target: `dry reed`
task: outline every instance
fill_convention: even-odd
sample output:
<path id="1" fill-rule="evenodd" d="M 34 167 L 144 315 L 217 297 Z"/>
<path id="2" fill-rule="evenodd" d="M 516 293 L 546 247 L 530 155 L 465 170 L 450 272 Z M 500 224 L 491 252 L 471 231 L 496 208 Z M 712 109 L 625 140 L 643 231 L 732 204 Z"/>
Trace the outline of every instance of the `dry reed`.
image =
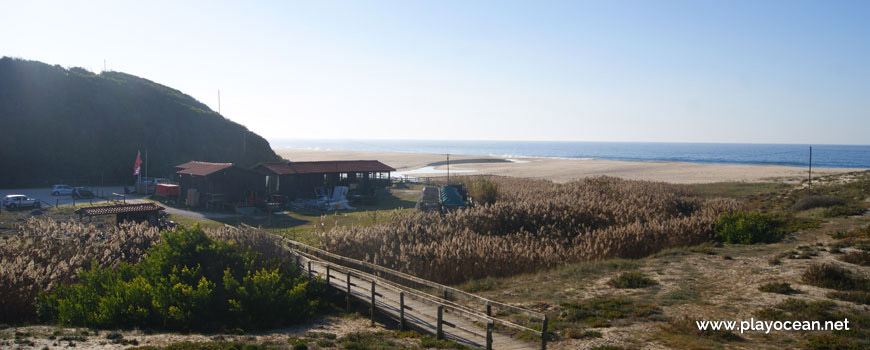
<path id="1" fill-rule="evenodd" d="M 711 200 L 694 197 L 683 186 L 652 182 L 623 180 L 609 177 L 598 177 L 562 184 L 541 180 L 497 178 L 500 200 L 493 204 L 444 214 L 423 213 L 395 214 L 389 223 L 368 227 L 338 228 L 318 234 L 322 246 L 333 252 L 371 262 L 443 283 L 455 283 L 492 276 L 504 276 L 538 270 L 572 262 L 620 257 L 633 258 L 645 256 L 666 248 L 695 244 L 710 240 L 713 234 L 712 225 L 721 213 L 736 209 L 736 203 L 729 200 Z"/>
<path id="2" fill-rule="evenodd" d="M 111 225 L 99 226 L 72 221 L 62 222 L 41 218 L 31 218 L 19 226 L 15 235 L 8 237 L 0 249 L 0 322 L 13 323 L 23 321 L 31 321 L 35 318 L 34 302 L 40 291 L 50 291 L 59 284 L 69 284 L 77 281 L 79 271 L 90 267 L 92 261 L 102 267 L 116 267 L 122 262 L 135 264 L 143 258 L 149 248 L 158 242 L 161 236 L 158 229 L 142 224 L 125 223 L 118 226 Z M 211 237 L 222 240 L 233 241 L 240 246 L 259 252 L 261 257 L 268 259 L 282 257 L 280 242 L 272 235 L 254 230 L 225 228 L 206 230 Z"/>

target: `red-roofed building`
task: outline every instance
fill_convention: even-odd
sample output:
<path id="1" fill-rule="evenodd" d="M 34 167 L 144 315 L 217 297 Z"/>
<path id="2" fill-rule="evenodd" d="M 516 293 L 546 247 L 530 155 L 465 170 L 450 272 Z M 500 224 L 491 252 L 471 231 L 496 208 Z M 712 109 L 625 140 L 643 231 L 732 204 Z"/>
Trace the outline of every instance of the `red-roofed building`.
<path id="1" fill-rule="evenodd" d="M 314 197 L 316 187 L 330 190 L 335 186 L 349 186 L 350 194 L 365 197 L 373 197 L 381 190 L 390 185 L 390 172 L 397 170 L 376 160 L 346 160 L 343 161 L 272 162 L 256 164 L 252 169 L 264 175 L 267 192 L 280 194 L 293 198 L 303 198 Z"/>
<path id="2" fill-rule="evenodd" d="M 176 166 L 176 174 L 180 189 L 180 198 L 190 206 L 196 207 L 201 206 L 211 206 L 234 205 L 251 197 L 252 192 L 262 194 L 265 189 L 265 183 L 262 174 L 247 168 L 240 167 L 230 163 L 216 163 L 192 161 Z"/>

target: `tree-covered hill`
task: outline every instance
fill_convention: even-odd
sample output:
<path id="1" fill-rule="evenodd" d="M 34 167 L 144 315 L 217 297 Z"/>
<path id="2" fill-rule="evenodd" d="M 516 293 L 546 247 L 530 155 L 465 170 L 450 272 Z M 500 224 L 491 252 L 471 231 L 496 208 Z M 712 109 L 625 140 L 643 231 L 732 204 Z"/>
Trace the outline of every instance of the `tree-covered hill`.
<path id="1" fill-rule="evenodd" d="M 223 117 L 195 99 L 177 90 L 134 76 L 118 72 L 93 73 L 80 68 L 67 69 L 38 62 L 4 57 L 0 59 L 0 187 L 43 186 L 62 181 L 74 185 L 120 184 L 133 182 L 133 164 L 138 150 L 148 154 L 148 176 L 171 176 L 173 166 L 191 160 L 231 162 L 246 166 L 279 159 L 264 138 Z"/>

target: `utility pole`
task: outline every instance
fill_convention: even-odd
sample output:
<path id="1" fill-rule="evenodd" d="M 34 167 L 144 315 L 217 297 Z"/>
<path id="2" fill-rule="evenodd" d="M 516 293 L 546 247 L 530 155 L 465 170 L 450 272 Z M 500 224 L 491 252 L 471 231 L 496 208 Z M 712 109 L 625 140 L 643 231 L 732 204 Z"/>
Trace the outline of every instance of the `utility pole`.
<path id="1" fill-rule="evenodd" d="M 447 186 L 451 185 L 450 184 L 449 182 L 450 176 L 450 174 L 449 169 L 450 171 L 449 164 L 450 166 L 449 159 L 449 154 L 446 155 L 447 159 Z"/>
<path id="2" fill-rule="evenodd" d="M 810 146 L 809 149 L 809 161 L 808 182 L 808 190 L 810 195 L 812 195 L 812 146 Z"/>

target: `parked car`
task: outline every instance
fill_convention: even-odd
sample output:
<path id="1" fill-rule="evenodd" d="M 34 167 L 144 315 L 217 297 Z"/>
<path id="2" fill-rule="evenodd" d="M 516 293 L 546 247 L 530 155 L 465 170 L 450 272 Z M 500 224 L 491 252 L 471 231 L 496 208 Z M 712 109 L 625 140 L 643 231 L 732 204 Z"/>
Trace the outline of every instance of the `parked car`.
<path id="1" fill-rule="evenodd" d="M 5 196 L 2 203 L 5 208 L 12 209 L 28 207 L 33 208 L 40 208 L 41 205 L 38 199 L 31 198 L 24 195 L 18 194 L 14 194 Z"/>
<path id="2" fill-rule="evenodd" d="M 88 199 L 93 198 L 95 197 L 94 193 L 90 190 L 83 187 L 75 187 L 72 192 L 72 196 L 77 199 Z"/>
<path id="3" fill-rule="evenodd" d="M 72 195 L 73 193 L 73 187 L 66 185 L 62 184 L 58 184 L 53 186 L 51 190 L 51 194 L 54 196 L 67 195 Z"/>

